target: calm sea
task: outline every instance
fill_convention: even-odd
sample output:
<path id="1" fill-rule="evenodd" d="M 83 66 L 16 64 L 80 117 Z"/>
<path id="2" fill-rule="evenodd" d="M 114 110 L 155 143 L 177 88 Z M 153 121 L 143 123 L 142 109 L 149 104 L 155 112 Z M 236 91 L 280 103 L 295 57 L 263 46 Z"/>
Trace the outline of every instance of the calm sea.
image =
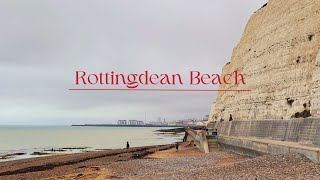
<path id="1" fill-rule="evenodd" d="M 159 133 L 154 131 L 164 128 L 131 127 L 82 127 L 60 126 L 0 126 L 0 155 L 21 152 L 26 153 L 25 155 L 13 157 L 9 159 L 19 159 L 33 157 L 37 157 L 30 155 L 34 152 L 41 152 L 47 149 L 56 148 L 54 149 L 67 148 L 89 147 L 85 150 L 110 149 L 123 148 L 126 146 L 126 142 L 129 141 L 131 147 L 165 144 L 173 143 L 181 140 L 184 134 L 175 134 L 177 135 Z M 84 150 L 69 150 L 62 153 L 72 153 Z"/>

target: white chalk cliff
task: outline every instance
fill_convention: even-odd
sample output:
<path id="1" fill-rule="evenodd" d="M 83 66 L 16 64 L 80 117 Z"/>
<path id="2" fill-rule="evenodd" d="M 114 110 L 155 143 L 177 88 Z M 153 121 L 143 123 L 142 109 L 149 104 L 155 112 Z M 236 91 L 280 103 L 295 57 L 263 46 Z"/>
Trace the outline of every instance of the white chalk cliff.
<path id="1" fill-rule="evenodd" d="M 245 75 L 246 85 L 221 85 L 218 89 L 229 90 L 249 89 L 253 92 L 243 92 L 239 93 L 229 92 L 219 92 L 216 100 L 211 109 L 209 121 L 229 121 L 231 115 L 233 120 L 254 120 L 277 119 L 289 119 L 303 117 L 320 117 L 320 7 L 320 0 L 269 0 L 268 4 L 253 14 L 246 27 L 239 43 L 234 49 L 231 61 L 223 69 L 222 74 L 230 73 L 237 69 Z"/>

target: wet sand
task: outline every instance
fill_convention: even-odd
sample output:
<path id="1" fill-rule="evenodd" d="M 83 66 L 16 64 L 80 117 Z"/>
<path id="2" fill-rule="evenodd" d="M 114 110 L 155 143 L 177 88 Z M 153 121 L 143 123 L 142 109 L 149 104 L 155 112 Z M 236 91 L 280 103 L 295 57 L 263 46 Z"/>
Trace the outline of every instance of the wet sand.
<path id="1" fill-rule="evenodd" d="M 150 146 L 134 148 L 130 148 L 129 150 L 123 149 L 100 151 L 79 153 L 75 154 L 60 155 L 56 155 L 43 157 L 9 161 L 0 163 L 0 179 L 7 179 L 11 180 L 18 179 L 30 179 L 63 178 L 64 175 L 77 174 L 77 176 L 81 176 L 82 173 L 88 170 L 95 170 L 107 167 L 109 165 L 115 162 L 132 160 L 133 159 L 142 158 L 149 154 L 159 150 L 169 149 L 175 145 L 164 145 L 162 146 Z"/>

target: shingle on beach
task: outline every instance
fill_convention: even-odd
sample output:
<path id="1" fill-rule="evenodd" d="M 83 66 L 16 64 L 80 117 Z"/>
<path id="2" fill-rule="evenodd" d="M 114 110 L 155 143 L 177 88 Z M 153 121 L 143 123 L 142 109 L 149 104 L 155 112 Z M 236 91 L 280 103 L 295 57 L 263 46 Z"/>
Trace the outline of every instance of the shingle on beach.
<path id="1" fill-rule="evenodd" d="M 8 179 L 12 180 L 17 179 L 114 179 L 320 179 L 320 164 L 314 163 L 302 155 L 297 154 L 275 155 L 267 155 L 253 158 L 219 150 L 218 148 L 214 149 L 208 154 L 201 153 L 194 147 L 183 145 L 179 148 L 179 152 L 175 151 L 174 145 L 156 146 L 136 148 L 130 148 L 130 150 L 114 150 L 54 156 L 19 160 L 0 163 L 0 179 Z"/>

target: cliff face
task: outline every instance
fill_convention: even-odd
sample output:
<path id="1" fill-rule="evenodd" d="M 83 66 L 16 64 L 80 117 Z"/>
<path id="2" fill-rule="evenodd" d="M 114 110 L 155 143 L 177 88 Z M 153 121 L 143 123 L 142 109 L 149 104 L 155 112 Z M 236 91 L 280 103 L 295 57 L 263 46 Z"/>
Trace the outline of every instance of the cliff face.
<path id="1" fill-rule="evenodd" d="M 231 113 L 233 120 L 253 120 L 276 119 L 287 119 L 303 117 L 320 117 L 320 7 L 320 0 L 269 0 L 268 4 L 264 7 L 256 12 L 249 20 L 239 44 L 235 48 L 232 57 L 231 62 L 224 67 L 222 74 L 230 73 L 237 69 L 245 75 L 247 85 L 221 85 L 218 89 L 252 89 L 251 93 L 245 92 L 238 93 L 228 92 L 219 92 L 216 101 L 212 107 L 209 120 L 214 121 L 228 121 Z"/>

